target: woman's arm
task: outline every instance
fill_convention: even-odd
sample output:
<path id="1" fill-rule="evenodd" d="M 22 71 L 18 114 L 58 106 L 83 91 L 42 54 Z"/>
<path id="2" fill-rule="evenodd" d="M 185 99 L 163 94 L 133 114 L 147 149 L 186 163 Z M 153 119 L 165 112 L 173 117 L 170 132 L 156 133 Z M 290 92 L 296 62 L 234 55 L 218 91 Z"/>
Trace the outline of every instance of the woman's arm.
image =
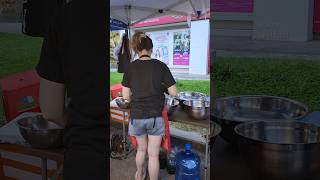
<path id="1" fill-rule="evenodd" d="M 131 96 L 132 94 L 130 88 L 126 87 L 123 86 L 122 93 L 123 98 L 129 101 L 131 101 Z"/>
<path id="2" fill-rule="evenodd" d="M 40 78 L 40 107 L 44 118 L 54 122 L 60 125 L 64 126 L 66 122 L 65 111 L 65 88 L 64 84 L 58 83 L 44 79 L 45 78 Z"/>
<path id="3" fill-rule="evenodd" d="M 172 85 L 172 86 L 168 88 L 169 95 L 174 96 L 178 95 L 177 94 L 176 84 Z"/>

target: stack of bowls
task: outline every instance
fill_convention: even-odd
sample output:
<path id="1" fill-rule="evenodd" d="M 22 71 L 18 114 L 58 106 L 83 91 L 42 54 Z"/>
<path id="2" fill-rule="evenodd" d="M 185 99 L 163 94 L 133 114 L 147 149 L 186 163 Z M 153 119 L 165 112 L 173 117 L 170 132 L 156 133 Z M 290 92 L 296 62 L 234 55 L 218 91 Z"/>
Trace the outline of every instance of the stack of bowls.
<path id="1" fill-rule="evenodd" d="M 220 98 L 216 100 L 213 104 L 212 114 L 212 118 L 215 122 L 219 123 L 222 127 L 221 137 L 235 146 L 237 142 L 237 137 L 234 131 L 235 126 L 242 123 L 247 122 L 258 120 L 263 120 L 267 121 L 274 120 L 278 121 L 289 120 L 298 120 L 303 118 L 308 112 L 307 106 L 301 103 L 287 98 L 274 96 L 252 95 L 245 96 L 237 96 Z"/>

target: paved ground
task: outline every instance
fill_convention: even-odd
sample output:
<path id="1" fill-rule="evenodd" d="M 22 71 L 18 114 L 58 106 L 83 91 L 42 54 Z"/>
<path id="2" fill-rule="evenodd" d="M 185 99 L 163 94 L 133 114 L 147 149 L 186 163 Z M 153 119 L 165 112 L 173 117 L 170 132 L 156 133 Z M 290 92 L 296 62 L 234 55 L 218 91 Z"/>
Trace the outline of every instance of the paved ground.
<path id="1" fill-rule="evenodd" d="M 255 58 L 260 57 L 264 58 L 273 57 L 284 58 L 297 59 L 315 59 L 320 60 L 320 40 L 317 40 L 305 42 L 296 42 L 274 41 L 259 41 L 253 40 L 249 37 L 242 37 L 220 36 L 213 36 L 213 45 L 215 50 L 218 57 L 253 57 Z"/>
<path id="2" fill-rule="evenodd" d="M 22 24 L 20 23 L 15 23 L 7 22 L 9 23 L 0 22 L 0 32 L 15 33 L 21 33 Z"/>

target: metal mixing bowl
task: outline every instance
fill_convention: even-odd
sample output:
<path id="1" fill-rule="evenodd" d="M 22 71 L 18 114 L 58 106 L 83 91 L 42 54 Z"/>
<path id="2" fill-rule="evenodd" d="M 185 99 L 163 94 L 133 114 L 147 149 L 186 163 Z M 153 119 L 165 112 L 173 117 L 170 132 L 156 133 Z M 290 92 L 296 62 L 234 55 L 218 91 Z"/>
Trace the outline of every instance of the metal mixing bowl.
<path id="1" fill-rule="evenodd" d="M 214 121 L 218 122 L 222 127 L 221 137 L 232 144 L 236 145 L 237 137 L 234 131 L 235 126 L 241 123 L 256 120 L 276 120 L 280 121 L 285 120 L 295 120 L 302 119 L 308 112 L 307 106 L 299 102 L 286 98 L 274 96 L 253 95 L 249 96 L 239 96 L 220 98 L 213 102 L 212 115 Z"/>
<path id="2" fill-rule="evenodd" d="M 179 101 L 181 107 L 184 108 L 185 108 L 185 106 L 183 102 L 187 100 L 198 100 L 205 99 L 206 97 L 206 95 L 202 93 L 198 92 L 181 92 L 177 93 L 177 96 L 176 96 Z"/>
<path id="3" fill-rule="evenodd" d="M 185 106 L 185 108 L 190 117 L 191 117 L 197 120 L 204 120 L 208 118 L 209 117 L 210 109 L 210 102 L 202 100 L 187 100 L 183 102 Z"/>
<path id="4" fill-rule="evenodd" d="M 175 110 L 179 104 L 179 101 L 172 97 L 168 96 L 166 96 L 165 101 L 165 105 L 168 111 L 168 115 L 171 115 Z"/>
<path id="5" fill-rule="evenodd" d="M 28 143 L 34 148 L 39 148 L 43 149 L 48 148 L 57 148 L 62 146 L 62 144 L 63 128 L 56 124 L 45 119 L 40 115 L 35 116 L 31 117 L 26 117 L 18 120 L 16 123 L 19 128 L 20 133 L 27 143 Z"/>
<path id="6" fill-rule="evenodd" d="M 288 180 L 303 180 L 319 179 L 320 175 L 320 128 L 316 126 L 296 121 L 253 121 L 240 124 L 235 127 L 235 131 L 239 137 L 239 150 L 243 153 L 245 161 L 247 162 L 252 172 L 256 172 L 257 179 Z"/>
<path id="7" fill-rule="evenodd" d="M 126 99 L 119 97 L 121 98 L 118 98 L 115 100 L 117 105 L 121 108 L 124 109 L 129 109 L 130 107 L 130 102 L 128 100 L 124 100 Z"/>

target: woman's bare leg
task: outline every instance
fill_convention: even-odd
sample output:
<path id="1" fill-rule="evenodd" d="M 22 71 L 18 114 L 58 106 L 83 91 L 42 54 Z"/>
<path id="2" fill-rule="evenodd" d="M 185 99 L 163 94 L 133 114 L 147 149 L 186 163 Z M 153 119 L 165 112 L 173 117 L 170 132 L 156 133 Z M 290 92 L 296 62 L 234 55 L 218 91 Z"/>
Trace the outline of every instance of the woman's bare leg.
<path id="1" fill-rule="evenodd" d="M 159 170 L 159 155 L 160 147 L 162 139 L 162 136 L 156 136 L 148 135 L 148 153 L 149 159 L 148 168 L 149 172 L 150 180 L 158 180 Z"/>
<path id="2" fill-rule="evenodd" d="M 137 171 L 137 175 L 136 180 L 142 180 L 143 174 L 144 164 L 146 156 L 146 155 L 148 144 L 147 136 L 146 135 L 144 136 L 136 137 L 138 146 L 137 147 L 136 161 Z"/>

